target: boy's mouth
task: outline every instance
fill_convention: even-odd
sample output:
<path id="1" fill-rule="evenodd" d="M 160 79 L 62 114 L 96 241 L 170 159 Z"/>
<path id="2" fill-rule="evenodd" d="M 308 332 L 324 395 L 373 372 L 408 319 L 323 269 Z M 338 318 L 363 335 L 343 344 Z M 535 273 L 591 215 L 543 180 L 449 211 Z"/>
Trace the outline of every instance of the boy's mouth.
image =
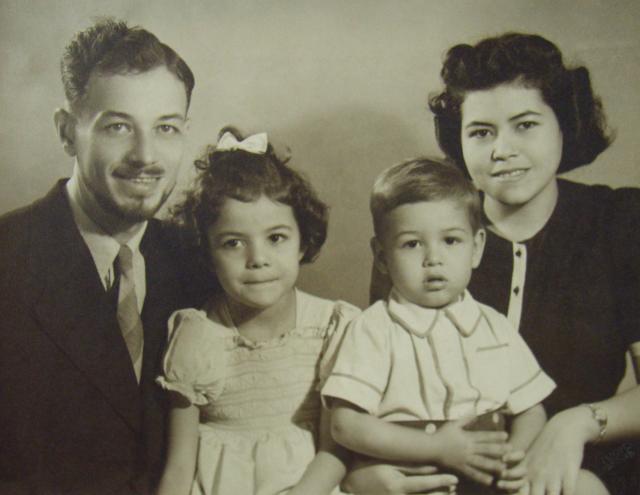
<path id="1" fill-rule="evenodd" d="M 424 285 L 427 290 L 441 290 L 446 286 L 447 282 L 446 278 L 439 276 L 431 276 L 426 278 L 423 282 Z"/>

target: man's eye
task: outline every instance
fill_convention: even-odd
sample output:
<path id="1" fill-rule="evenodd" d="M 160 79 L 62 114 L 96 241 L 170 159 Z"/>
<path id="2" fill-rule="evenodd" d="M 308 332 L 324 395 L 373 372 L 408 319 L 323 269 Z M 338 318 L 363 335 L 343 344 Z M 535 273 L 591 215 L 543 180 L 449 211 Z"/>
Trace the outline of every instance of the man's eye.
<path id="1" fill-rule="evenodd" d="M 107 131 L 113 134 L 123 134 L 129 132 L 130 128 L 128 124 L 120 122 L 116 122 L 108 125 L 105 128 Z"/>
<path id="2" fill-rule="evenodd" d="M 168 124 L 162 124 L 158 126 L 158 131 L 159 129 L 160 133 L 169 135 L 173 134 L 177 134 L 181 132 L 179 128 L 176 126 Z"/>

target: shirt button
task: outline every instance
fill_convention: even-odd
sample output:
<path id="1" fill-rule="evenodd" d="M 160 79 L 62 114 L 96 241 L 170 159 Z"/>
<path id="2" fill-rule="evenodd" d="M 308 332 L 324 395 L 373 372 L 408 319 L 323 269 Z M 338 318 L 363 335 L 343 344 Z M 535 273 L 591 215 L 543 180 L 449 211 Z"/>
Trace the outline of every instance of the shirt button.
<path id="1" fill-rule="evenodd" d="M 437 428 L 435 424 L 433 423 L 428 423 L 425 428 L 425 432 L 428 434 L 433 434 L 436 432 Z"/>
<path id="2" fill-rule="evenodd" d="M 514 294 L 517 295 L 519 294 L 520 290 L 520 288 L 519 287 L 515 287 L 513 290 Z"/>
<path id="3" fill-rule="evenodd" d="M 515 253 L 515 254 L 517 257 L 521 257 L 522 253 L 520 249 L 518 249 Z"/>

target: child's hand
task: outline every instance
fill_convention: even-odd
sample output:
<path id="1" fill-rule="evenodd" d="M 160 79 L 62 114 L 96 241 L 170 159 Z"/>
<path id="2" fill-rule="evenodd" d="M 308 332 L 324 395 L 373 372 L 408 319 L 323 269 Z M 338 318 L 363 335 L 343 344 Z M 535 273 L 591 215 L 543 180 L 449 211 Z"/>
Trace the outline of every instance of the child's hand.
<path id="1" fill-rule="evenodd" d="M 515 493 L 522 494 L 524 489 L 528 486 L 528 482 L 526 479 L 527 470 L 524 462 L 525 456 L 525 452 L 520 450 L 509 452 L 502 458 L 506 465 L 506 468 L 501 475 L 497 484 L 498 488 L 509 493 Z"/>
<path id="2" fill-rule="evenodd" d="M 433 435 L 438 438 L 441 448 L 441 454 L 438 461 L 444 466 L 460 472 L 469 478 L 483 485 L 491 485 L 494 475 L 500 475 L 506 467 L 503 457 L 508 453 L 510 447 L 507 443 L 507 433 L 492 431 L 467 431 L 463 428 L 475 418 L 470 417 L 447 423 Z"/>

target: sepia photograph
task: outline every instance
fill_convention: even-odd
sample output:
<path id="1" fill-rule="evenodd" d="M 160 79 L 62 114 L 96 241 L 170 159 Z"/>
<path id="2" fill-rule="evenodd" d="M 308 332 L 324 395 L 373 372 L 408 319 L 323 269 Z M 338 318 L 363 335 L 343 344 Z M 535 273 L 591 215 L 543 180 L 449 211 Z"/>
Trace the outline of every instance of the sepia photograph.
<path id="1" fill-rule="evenodd" d="M 0 0 L 0 150 L 0 494 L 296 495 L 301 494 L 640 495 L 640 3 L 635 0 L 57 0 Z"/>

